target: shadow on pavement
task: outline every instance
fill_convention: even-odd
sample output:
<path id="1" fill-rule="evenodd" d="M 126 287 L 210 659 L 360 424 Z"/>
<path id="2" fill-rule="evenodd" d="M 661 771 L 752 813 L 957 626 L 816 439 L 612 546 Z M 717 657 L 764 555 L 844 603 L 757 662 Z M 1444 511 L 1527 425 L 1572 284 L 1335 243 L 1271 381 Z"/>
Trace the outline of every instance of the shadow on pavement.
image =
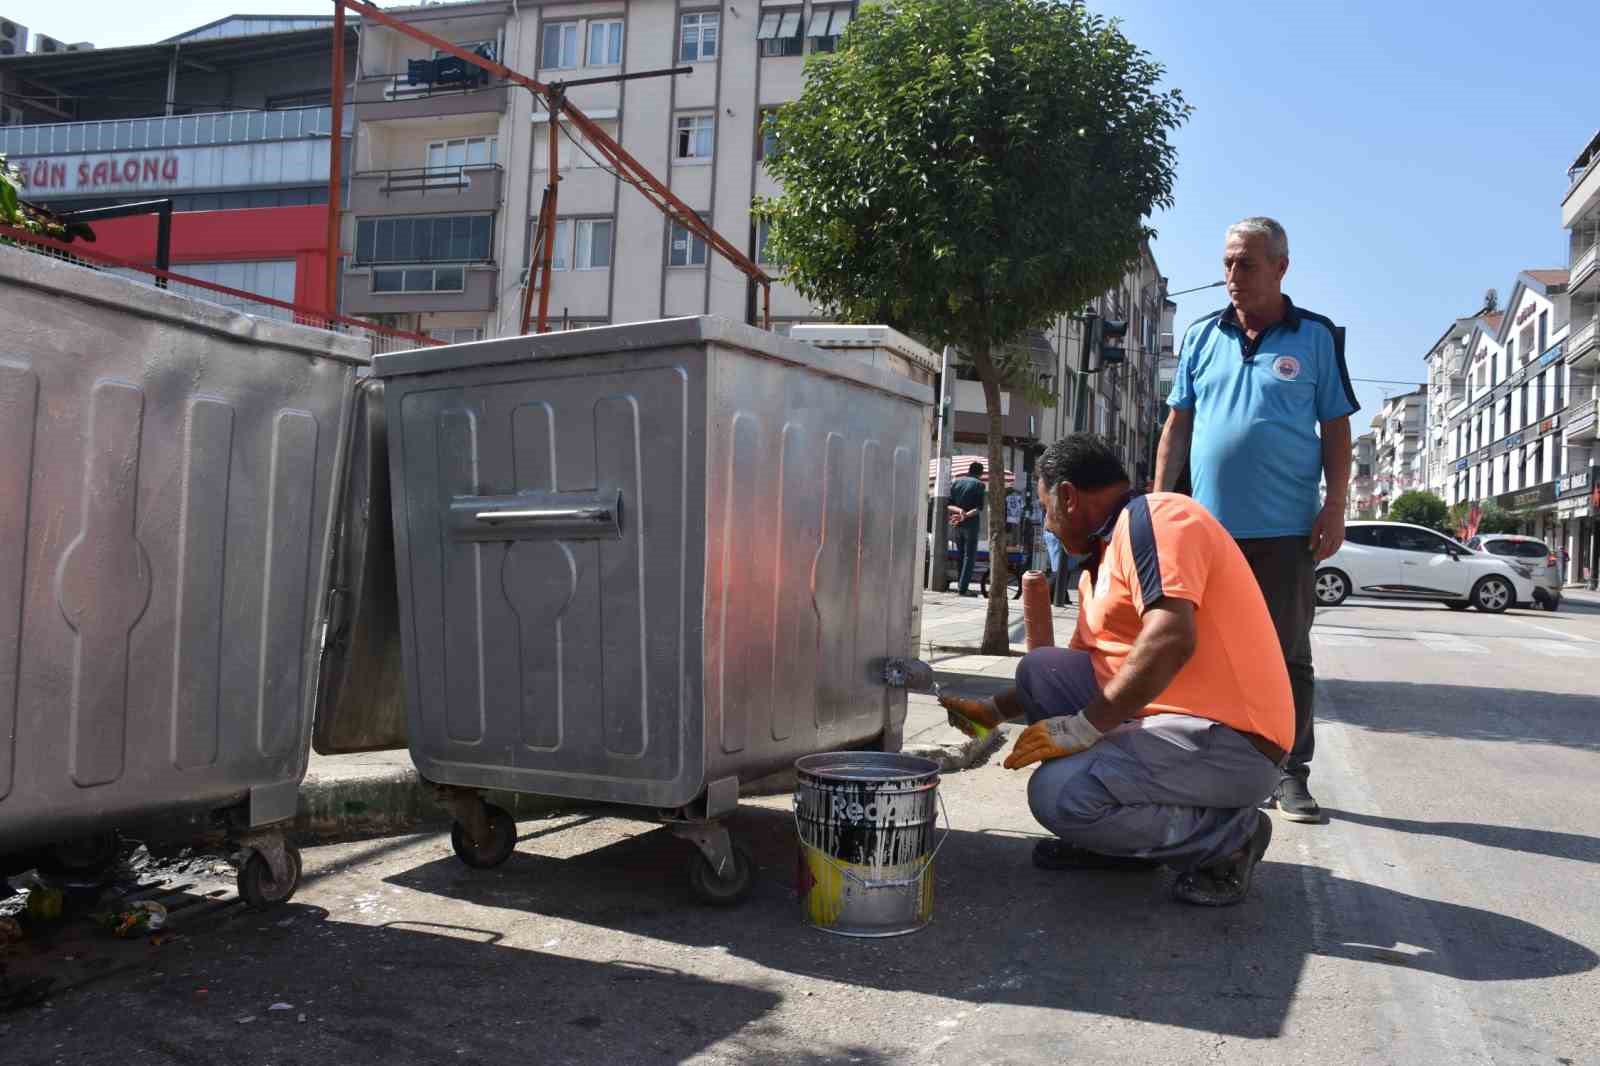
<path id="1" fill-rule="evenodd" d="M 1324 806 L 1322 811 L 1331 819 L 1405 833 L 1449 838 L 1477 845 L 1592 863 L 1600 863 L 1600 838 L 1554 831 L 1468 822 L 1430 822 L 1373 815 L 1335 809 Z"/>
<path id="2" fill-rule="evenodd" d="M 1366 681 L 1319 677 L 1317 681 L 1317 714 L 1380 733 L 1402 733 L 1416 736 L 1549 744 L 1592 751 L 1600 750 L 1600 699 L 1587 695 L 1456 685 Z M 1574 669 L 1578 659 L 1569 665 L 1552 665 L 1552 669 Z"/>
<path id="3" fill-rule="evenodd" d="M 6 1015 L 5 1062 L 124 1063 L 136 1061 L 212 1064 L 571 1063 L 676 1063 L 718 1047 L 719 1062 L 885 1062 L 872 1049 L 818 1043 L 793 1056 L 770 1040 L 765 1018 L 783 1001 L 777 991 L 624 960 L 592 960 L 500 945 L 502 932 L 421 921 L 368 926 L 330 920 L 323 909 L 291 903 L 269 913 L 242 913 L 226 929 L 152 959 L 138 987 L 57 999 L 53 1008 Z"/>
<path id="4" fill-rule="evenodd" d="M 1189 908 L 1168 901 L 1166 874 L 1048 873 L 1033 869 L 1028 858 L 1034 838 L 1007 832 L 955 831 L 939 855 L 934 925 L 909 937 L 851 941 L 805 927 L 790 884 L 797 859 L 788 813 L 747 807 L 730 819 L 730 828 L 754 853 L 759 879 L 750 901 L 732 912 L 695 907 L 683 882 L 684 846 L 664 831 L 648 832 L 566 859 L 520 850 L 497 872 L 470 871 L 452 859 L 428 863 L 388 879 L 406 888 L 461 900 L 494 899 L 494 903 L 696 949 L 719 947 L 768 969 L 841 982 L 876 991 L 909 991 L 981 1004 L 1003 1003 L 1127 1017 L 1221 1034 L 1268 1038 L 1280 1034 L 1307 955 L 1326 955 L 1480 981 L 1530 979 L 1591 971 L 1600 961 L 1592 951 L 1537 926 L 1493 912 L 1416 897 L 1335 876 L 1323 869 L 1267 860 L 1259 870 L 1248 902 L 1223 911 Z"/>

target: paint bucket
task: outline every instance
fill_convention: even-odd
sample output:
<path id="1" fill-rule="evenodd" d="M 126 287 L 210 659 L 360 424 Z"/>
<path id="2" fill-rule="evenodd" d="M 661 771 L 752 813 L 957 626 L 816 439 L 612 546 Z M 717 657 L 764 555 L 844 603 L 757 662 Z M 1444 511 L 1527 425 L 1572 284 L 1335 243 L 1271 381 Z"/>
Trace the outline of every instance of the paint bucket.
<path id="1" fill-rule="evenodd" d="M 929 760 L 900 754 L 872 752 L 839 752 L 810 755 L 796 761 L 797 782 L 794 810 L 799 847 L 797 885 L 805 921 L 821 930 L 851 937 L 889 937 L 917 931 L 932 920 L 934 859 L 949 830 L 937 835 L 938 814 L 943 802 L 938 795 L 939 765 Z"/>

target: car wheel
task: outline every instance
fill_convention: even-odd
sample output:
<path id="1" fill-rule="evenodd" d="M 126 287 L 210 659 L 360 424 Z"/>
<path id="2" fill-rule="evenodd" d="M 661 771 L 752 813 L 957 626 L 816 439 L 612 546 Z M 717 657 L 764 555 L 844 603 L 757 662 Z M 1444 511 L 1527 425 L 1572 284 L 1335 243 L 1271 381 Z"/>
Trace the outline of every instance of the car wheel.
<path id="1" fill-rule="evenodd" d="M 1502 613 L 1515 602 L 1515 591 L 1507 580 L 1501 577 L 1491 575 L 1480 580 L 1474 588 L 1471 595 L 1472 604 L 1479 610 L 1489 613 Z"/>
<path id="2" fill-rule="evenodd" d="M 1461 600 L 1447 600 L 1443 602 L 1449 609 L 1457 611 L 1464 611 L 1473 605 L 1470 600 L 1463 599 Z"/>
<path id="3" fill-rule="evenodd" d="M 1316 574 L 1315 587 L 1317 605 L 1330 607 L 1342 604 L 1350 593 L 1350 582 L 1346 575 L 1336 569 L 1325 569 Z"/>

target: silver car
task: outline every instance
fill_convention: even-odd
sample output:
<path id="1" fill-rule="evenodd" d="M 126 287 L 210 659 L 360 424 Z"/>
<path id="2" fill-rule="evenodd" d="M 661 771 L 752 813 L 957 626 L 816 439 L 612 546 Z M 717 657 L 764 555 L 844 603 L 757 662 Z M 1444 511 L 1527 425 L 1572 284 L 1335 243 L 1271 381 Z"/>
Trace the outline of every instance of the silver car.
<path id="1" fill-rule="evenodd" d="M 1483 534 L 1467 540 L 1467 546 L 1473 550 L 1504 558 L 1520 571 L 1525 569 L 1534 583 L 1533 601 L 1551 612 L 1559 607 L 1563 584 L 1560 566 L 1556 555 L 1545 542 L 1533 537 L 1510 534 Z"/>

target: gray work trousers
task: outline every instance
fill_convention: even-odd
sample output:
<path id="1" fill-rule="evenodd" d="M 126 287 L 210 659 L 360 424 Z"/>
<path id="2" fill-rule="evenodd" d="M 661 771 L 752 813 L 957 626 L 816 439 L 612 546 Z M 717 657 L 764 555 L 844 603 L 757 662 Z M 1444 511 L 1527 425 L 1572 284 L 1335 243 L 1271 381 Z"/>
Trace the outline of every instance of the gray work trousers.
<path id="1" fill-rule="evenodd" d="M 1124 722 L 1082 753 L 1041 763 L 1029 782 L 1029 806 L 1039 823 L 1069 845 L 1102 854 L 1153 859 L 1181 872 L 1209 865 L 1240 849 L 1253 833 L 1262 814 L 1255 807 L 1273 792 L 1283 771 L 1235 730 L 1211 720 L 1170 712 Z M 1035 650 L 1023 658 L 1017 670 L 1017 694 L 1030 722 L 1079 712 L 1099 692 L 1088 652 L 1052 647 Z"/>
<path id="2" fill-rule="evenodd" d="M 1315 616 L 1315 561 L 1306 536 L 1243 539 L 1236 541 L 1247 560 L 1262 592 L 1277 635 L 1290 680 L 1295 712 L 1295 741 L 1287 759 L 1285 774 L 1307 781 L 1314 752 L 1314 672 L 1311 631 Z"/>

